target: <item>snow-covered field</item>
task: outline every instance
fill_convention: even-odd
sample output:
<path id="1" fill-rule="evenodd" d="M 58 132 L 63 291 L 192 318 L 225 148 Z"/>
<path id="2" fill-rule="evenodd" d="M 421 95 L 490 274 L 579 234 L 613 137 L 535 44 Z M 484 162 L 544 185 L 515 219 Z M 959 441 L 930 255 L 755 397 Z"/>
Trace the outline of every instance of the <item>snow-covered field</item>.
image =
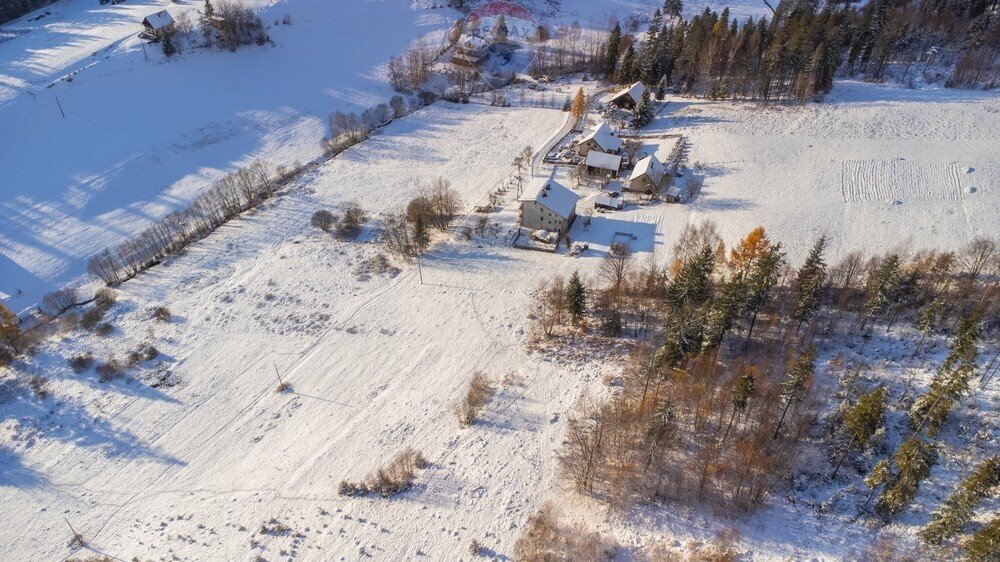
<path id="1" fill-rule="evenodd" d="M 562 127 L 566 115 L 558 111 L 440 103 L 392 124 L 381 134 L 310 172 L 285 194 L 125 285 L 109 318 L 116 330 L 105 338 L 77 330 L 45 346 L 21 370 L 49 378 L 52 395 L 42 401 L 25 393 L 0 406 L 0 440 L 4 445 L 0 498 L 8 509 L 0 527 L 2 559 L 53 559 L 69 556 L 67 518 L 92 548 L 118 557 L 202 559 L 300 558 L 307 559 L 460 559 L 474 539 L 501 556 L 509 556 L 520 525 L 545 499 L 569 497 L 554 469 L 563 420 L 581 393 L 615 368 L 527 353 L 529 296 L 540 281 L 578 269 L 591 273 L 617 225 L 590 228 L 592 249 L 578 259 L 446 236 L 420 264 L 393 263 L 400 271 L 368 272 L 381 247 L 369 242 L 341 242 L 308 226 L 310 213 L 355 199 L 375 215 L 397 209 L 414 194 L 414 184 L 446 176 L 470 203 L 511 172 L 509 163 L 524 145 L 540 146 Z M 759 223 L 786 244 L 793 261 L 825 229 L 837 251 L 886 249 L 909 237 L 937 247 L 957 247 L 975 233 L 996 234 L 996 164 L 989 135 L 996 134 L 997 99 L 951 92 L 916 94 L 867 85 L 842 84 L 832 105 L 757 111 L 748 105 L 672 102 L 657 123 L 690 136 L 693 158 L 708 165 L 702 196 L 689 206 L 658 204 L 606 216 L 652 238 L 648 245 L 663 260 L 685 221 L 712 217 L 731 241 Z M 945 161 L 976 170 L 960 180 L 978 187 L 958 200 L 926 201 L 844 201 L 844 162 L 903 157 L 913 163 L 908 174 Z M 743 533 L 755 559 L 841 557 L 870 539 L 870 531 L 839 518 L 816 539 L 767 529 L 825 525 L 815 512 L 776 499 Z M 709 515 L 684 510 L 660 516 L 598 517 L 592 523 L 636 547 L 663 533 L 682 539 L 709 537 L 724 524 Z M 339 497 L 338 482 L 361 478 L 406 446 L 414 446 L 430 460 L 413 490 L 396 499 Z M 142 343 L 153 343 L 163 355 L 115 381 L 101 384 L 93 370 L 74 375 L 65 360 L 76 353 L 123 357 Z M 506 383 L 487 409 L 484 422 L 462 430 L 451 408 L 476 369 Z M 930 493 L 949 490 L 961 456 L 956 452 Z M 151 320 L 152 307 L 168 305 L 175 317 L 166 324 Z M 292 529 L 276 535 L 259 532 L 272 517 Z M 882 95 L 891 100 L 875 108 L 851 100 Z M 275 368 L 294 390 L 276 394 Z M 576 513 L 602 513 L 579 501 L 566 504 Z M 981 399 L 980 409 L 996 406 L 996 392 Z M 893 127 L 870 128 L 873 117 Z M 828 147 L 822 159 L 810 144 Z"/>
<path id="2" fill-rule="evenodd" d="M 278 3 L 256 2 L 275 46 L 249 47 L 236 52 L 187 50 L 167 61 L 157 44 L 142 48 L 136 35 L 143 17 L 161 9 L 194 14 L 204 3 L 190 0 L 179 3 L 148 0 L 101 6 L 94 0 L 66 0 L 51 6 L 52 15 L 32 23 L 32 32 L 0 45 L 0 256 L 0 292 L 16 296 L 8 305 L 19 310 L 83 273 L 87 257 L 134 234 L 158 218 L 190 201 L 223 172 L 260 157 L 272 166 L 310 161 L 320 154 L 320 140 L 327 132 L 327 115 L 334 110 L 359 111 L 386 100 L 393 94 L 382 73 L 385 62 L 422 34 L 436 40 L 458 14 L 448 9 L 430 9 L 431 3 L 400 0 L 338 3 L 335 9 L 325 0 L 293 0 Z M 273 25 L 287 13 L 292 25 Z M 74 72 L 72 81 L 58 80 Z"/>

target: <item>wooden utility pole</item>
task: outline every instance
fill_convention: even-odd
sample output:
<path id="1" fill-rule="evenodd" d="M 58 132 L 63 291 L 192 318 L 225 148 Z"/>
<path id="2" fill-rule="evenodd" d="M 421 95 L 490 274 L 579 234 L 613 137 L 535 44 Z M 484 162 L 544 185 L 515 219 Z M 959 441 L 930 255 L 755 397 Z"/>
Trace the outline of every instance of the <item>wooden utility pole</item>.
<path id="1" fill-rule="evenodd" d="M 423 283 L 422 272 L 422 270 L 420 262 L 420 256 L 419 249 L 416 254 L 416 259 L 418 270 L 419 282 L 422 286 Z"/>
<path id="2" fill-rule="evenodd" d="M 73 534 L 74 540 L 80 547 L 84 546 L 84 540 L 82 535 L 75 531 L 75 530 L 72 526 L 68 520 L 68 518 L 64 517 L 64 520 L 67 524 L 71 530 Z"/>
<path id="3" fill-rule="evenodd" d="M 144 55 L 145 59 L 148 63 L 148 56 L 147 52 L 145 48 L 145 40 L 144 42 L 141 38 L 139 39 Z"/>
<path id="4" fill-rule="evenodd" d="M 59 103 L 58 97 L 55 97 L 55 101 L 57 102 L 57 107 L 58 105 L 61 114 L 64 119 L 66 116 L 64 112 L 60 102 Z"/>

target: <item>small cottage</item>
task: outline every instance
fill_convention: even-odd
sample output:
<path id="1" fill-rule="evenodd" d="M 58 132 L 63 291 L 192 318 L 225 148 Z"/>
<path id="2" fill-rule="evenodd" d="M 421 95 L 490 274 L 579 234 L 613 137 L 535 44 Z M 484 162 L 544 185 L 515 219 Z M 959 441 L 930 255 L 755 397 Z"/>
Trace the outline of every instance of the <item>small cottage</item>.
<path id="1" fill-rule="evenodd" d="M 663 164 L 652 154 L 640 160 L 633 169 L 625 189 L 627 191 L 652 195 L 659 191 L 665 170 Z"/>
<path id="2" fill-rule="evenodd" d="M 639 104 L 645 91 L 645 86 L 640 82 L 636 82 L 626 89 L 613 96 L 609 101 L 609 103 L 620 108 L 627 109 L 634 109 Z"/>
<path id="3" fill-rule="evenodd" d="M 581 156 L 586 156 L 592 150 L 597 150 L 605 153 L 616 154 L 620 151 L 623 143 L 621 139 L 615 136 L 606 121 L 602 123 L 585 135 L 577 142 L 577 153 Z"/>
<path id="4" fill-rule="evenodd" d="M 557 232 L 560 237 L 566 234 L 576 215 L 576 206 L 580 198 L 577 194 L 557 181 L 550 179 L 539 179 L 533 181 L 526 186 L 519 200 L 521 204 L 521 223 L 522 227 L 534 230 L 544 230 Z"/>
<path id="5" fill-rule="evenodd" d="M 174 20 L 167 10 L 162 10 L 144 18 L 142 24 L 146 33 L 154 37 L 163 37 L 172 34 L 175 30 L 175 24 Z"/>
<path id="6" fill-rule="evenodd" d="M 592 150 L 588 152 L 585 164 L 588 173 L 604 175 L 610 173 L 617 175 L 620 170 L 622 158 L 620 155 L 606 153 L 596 150 Z"/>

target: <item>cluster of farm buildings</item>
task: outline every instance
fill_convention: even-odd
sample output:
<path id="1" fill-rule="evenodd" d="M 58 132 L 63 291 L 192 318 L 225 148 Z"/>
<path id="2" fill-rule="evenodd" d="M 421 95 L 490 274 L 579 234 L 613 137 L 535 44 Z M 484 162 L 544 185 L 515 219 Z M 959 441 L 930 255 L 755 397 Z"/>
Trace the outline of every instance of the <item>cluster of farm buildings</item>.
<path id="1" fill-rule="evenodd" d="M 593 198 L 596 210 L 621 209 L 624 205 L 623 193 L 633 194 L 637 198 L 660 199 L 677 204 L 683 199 L 681 189 L 671 186 L 676 170 L 676 164 L 662 162 L 653 150 L 639 158 L 632 164 L 624 149 L 626 140 L 614 132 L 606 120 L 580 134 L 573 142 L 575 157 L 588 176 L 604 178 L 606 187 L 613 181 L 620 182 L 620 191 L 602 192 Z M 550 177 L 533 179 L 525 188 L 519 198 L 521 228 L 533 231 L 546 231 L 558 239 L 566 235 L 576 216 L 576 209 L 582 198 L 577 192 Z M 638 82 L 611 96 L 606 105 L 623 110 L 634 110 L 642 98 L 645 88 L 642 83 Z M 631 166 L 627 176 L 623 174 Z"/>

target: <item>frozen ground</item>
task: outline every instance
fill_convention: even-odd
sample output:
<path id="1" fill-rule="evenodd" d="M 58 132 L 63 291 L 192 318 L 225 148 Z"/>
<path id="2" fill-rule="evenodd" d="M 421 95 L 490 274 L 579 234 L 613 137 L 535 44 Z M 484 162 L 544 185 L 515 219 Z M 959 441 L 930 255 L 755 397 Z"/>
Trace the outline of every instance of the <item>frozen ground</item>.
<path id="1" fill-rule="evenodd" d="M 0 497 L 8 512 L 0 524 L 0 559 L 59 559 L 71 554 L 66 516 L 93 549 L 119 557 L 201 559 L 442 559 L 462 559 L 475 539 L 500 557 L 509 556 L 520 525 L 548 498 L 633 548 L 660 536 L 680 541 L 709 538 L 721 527 L 739 525 L 753 559 L 841 558 L 873 538 L 871 529 L 816 506 L 853 504 L 859 481 L 772 500 L 754 521 L 723 520 L 697 510 L 639 511 L 625 518 L 605 514 L 565 491 L 554 470 L 564 419 L 582 392 L 600 387 L 602 375 L 615 369 L 614 353 L 595 367 L 570 357 L 525 352 L 530 294 L 540 281 L 578 269 L 589 276 L 613 235 L 623 226 L 638 236 L 637 249 L 665 258 L 685 221 L 713 217 L 731 242 L 759 223 L 787 245 L 793 261 L 826 229 L 838 254 L 854 247 L 876 252 L 910 236 L 935 247 L 957 247 L 975 233 L 1000 234 L 988 214 L 996 205 L 996 99 L 952 92 L 917 94 L 867 85 L 841 84 L 833 105 L 758 111 L 744 105 L 674 101 L 657 123 L 690 135 L 693 159 L 707 163 L 703 194 L 690 206 L 654 205 L 606 215 L 587 232 L 593 247 L 580 258 L 518 250 L 493 241 L 446 236 L 422 262 L 423 285 L 414 264 L 396 262 L 387 272 L 370 271 L 380 246 L 366 242 L 340 242 L 308 226 L 310 213 L 355 199 L 375 215 L 400 208 L 414 193 L 414 182 L 446 177 L 471 203 L 511 172 L 508 164 L 526 143 L 538 148 L 563 126 L 565 114 L 553 110 L 438 104 L 391 125 L 383 133 L 322 166 L 275 200 L 120 288 L 121 301 L 108 316 L 116 329 L 106 338 L 78 331 L 48 344 L 20 370 L 49 378 L 52 395 L 42 401 L 24 392 L 0 404 Z M 945 210 L 936 214 L 924 199 L 890 204 L 844 200 L 844 162 L 900 158 L 912 162 L 911 175 L 942 161 L 973 168 L 977 193 L 933 202 Z M 359 479 L 406 446 L 415 446 L 431 461 L 413 490 L 395 499 L 339 497 L 336 490 L 341 479 Z M 73 375 L 65 360 L 76 353 L 123 357 L 142 343 L 153 343 L 163 354 L 112 383 L 99 383 L 93 370 Z M 498 380 L 513 374 L 487 407 L 483 423 L 461 430 L 451 407 L 477 368 Z M 975 450 L 950 449 L 918 504 L 947 493 Z M 874 341 L 864 359 L 885 366 L 874 375 L 897 381 L 906 350 L 890 339 Z M 927 518 L 922 506 L 889 531 L 906 536 Z M 965 415 L 994 411 L 999 397 L 993 392 L 977 396 Z M 917 386 L 924 385 L 943 348 L 937 340 L 927 362 L 917 364 Z M 986 416 L 976 447 L 996 447 L 998 429 Z M 150 320 L 152 306 L 168 305 L 175 317 L 167 324 Z M 260 526 L 273 518 L 288 526 L 288 532 L 262 534 Z M 277 395 L 276 367 L 294 391 Z M 975 229 L 960 211 L 986 217 Z M 509 205 L 498 220 L 515 216 Z"/>

